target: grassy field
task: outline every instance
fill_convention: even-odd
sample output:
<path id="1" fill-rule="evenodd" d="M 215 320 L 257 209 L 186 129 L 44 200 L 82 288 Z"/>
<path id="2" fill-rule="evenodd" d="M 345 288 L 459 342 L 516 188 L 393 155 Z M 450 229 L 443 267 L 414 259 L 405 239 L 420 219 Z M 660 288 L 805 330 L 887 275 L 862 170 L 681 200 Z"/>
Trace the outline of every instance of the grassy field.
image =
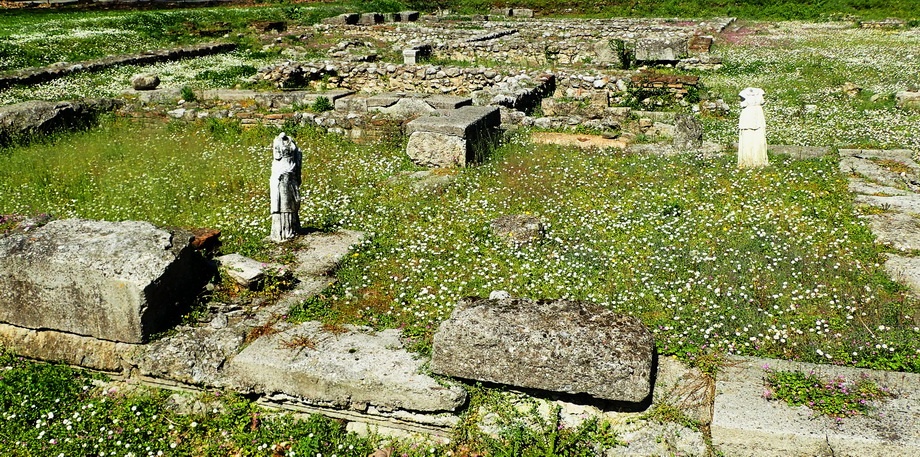
<path id="1" fill-rule="evenodd" d="M 733 353 L 920 373 L 920 305 L 881 269 L 882 253 L 854 204 L 834 157 L 801 161 L 773 155 L 769 169 L 737 170 L 732 155 L 635 156 L 616 151 L 590 151 L 532 144 L 525 131 L 510 134 L 485 164 L 456 171 L 454 184 L 434 192 L 415 189 L 398 173 L 417 170 L 404 155 L 404 138 L 362 146 L 306 127 L 285 127 L 304 151 L 303 223 L 321 230 L 358 229 L 373 235 L 354 251 L 337 273 L 338 284 L 291 310 L 292 320 L 319 319 L 331 324 L 362 323 L 381 328 L 402 328 L 418 352 L 427 352 L 432 333 L 459 298 L 503 289 L 521 297 L 586 299 L 641 318 L 655 333 L 659 351 L 694 362 Z M 0 149 L 0 213 L 114 220 L 141 219 L 161 225 L 220 228 L 225 252 L 239 252 L 263 260 L 275 260 L 264 240 L 269 231 L 267 186 L 272 128 L 244 129 L 234 121 L 175 122 L 145 126 L 110 117 L 94 130 L 39 139 L 28 145 Z M 852 22 L 746 22 L 717 38 L 717 53 L 725 58 L 724 69 L 701 73 L 708 96 L 734 103 L 741 88 L 751 85 L 767 90 L 768 139 L 773 144 L 920 148 L 920 114 L 894 108 L 893 92 L 919 86 L 920 38 L 916 30 L 873 30 L 857 28 Z M 268 416 L 243 398 L 204 398 L 224 414 L 179 415 L 167 408 L 166 393 L 112 392 L 93 384 L 88 374 L 0 355 L 0 451 L 6 455 L 75 455 L 88 448 L 95 455 L 272 455 L 272 447 L 287 442 L 284 455 L 365 455 L 387 443 L 346 434 L 339 423 L 315 417 L 300 421 L 288 416 Z M 0 58 L 7 69 L 109 53 L 100 43 L 125 40 L 122 52 L 197 40 L 169 30 L 181 23 L 180 12 L 145 11 L 2 16 L 0 49 Z M 118 94 L 135 68 L 123 68 L 0 92 L 0 102 Z M 171 85 L 218 84 L 201 74 L 256 66 L 281 58 L 251 46 L 231 55 L 160 65 L 156 69 Z M 509 246 L 489 231 L 490 220 L 508 214 L 532 214 L 546 221 L 545 240 L 525 246 Z M 227 22 L 236 31 L 251 19 L 310 14 L 311 5 L 291 5 L 260 9 L 194 10 L 198 23 Z M 495 455 L 518 448 L 545 452 L 551 422 L 540 436 L 519 428 L 498 442 L 475 436 L 472 446 Z M 736 138 L 737 105 L 727 117 L 703 116 L 708 140 L 728 145 Z M 570 455 L 580 455 L 586 439 L 615 441 L 599 423 L 564 432 Z M 64 38 L 67 29 L 79 29 L 74 54 L 56 55 L 37 44 Z M 391 444 L 408 455 L 460 453 L 463 439 L 443 447 Z M 845 81 L 864 89 L 853 98 L 839 90 Z M 91 416 L 102 405 L 114 405 L 107 417 Z M 379 10 L 406 6 L 389 3 L 366 7 Z M 481 391 L 476 401 L 497 401 Z"/>

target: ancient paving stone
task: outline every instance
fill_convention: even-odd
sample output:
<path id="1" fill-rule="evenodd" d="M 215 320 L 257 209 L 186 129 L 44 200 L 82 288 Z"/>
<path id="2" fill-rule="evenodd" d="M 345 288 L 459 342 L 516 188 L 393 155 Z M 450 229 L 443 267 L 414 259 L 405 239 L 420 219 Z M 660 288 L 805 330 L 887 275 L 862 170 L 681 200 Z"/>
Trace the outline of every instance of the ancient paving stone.
<path id="1" fill-rule="evenodd" d="M 329 273 L 335 269 L 353 247 L 359 244 L 366 238 L 363 232 L 348 230 L 340 230 L 335 232 L 327 233 L 317 232 L 300 237 L 296 240 L 304 247 L 295 252 L 298 264 L 294 271 L 295 276 L 299 277 L 306 276 L 321 276 Z"/>
<path id="2" fill-rule="evenodd" d="M 871 195 L 858 195 L 854 198 L 856 203 L 861 203 L 887 210 L 906 212 L 916 214 L 920 214 L 920 195 L 911 193 L 906 195 L 881 196 Z"/>
<path id="3" fill-rule="evenodd" d="M 0 342 L 4 348 L 11 350 L 19 355 L 35 359 L 69 364 L 86 368 L 111 372 L 123 372 L 129 369 L 131 355 L 138 349 L 140 345 L 101 340 L 96 338 L 49 330 L 36 330 L 0 323 Z"/>
<path id="4" fill-rule="evenodd" d="M 256 286 L 265 276 L 266 271 L 274 273 L 284 270 L 281 264 L 265 263 L 234 253 L 215 258 L 215 260 L 233 280 L 243 287 L 251 288 Z"/>
<path id="5" fill-rule="evenodd" d="M 857 369 L 830 365 L 817 365 L 788 361 L 739 357 L 730 359 L 719 372 L 716 383 L 713 422 L 711 426 L 712 444 L 717 451 L 733 456 L 784 457 L 794 455 L 877 456 L 901 456 L 920 455 L 920 375 L 914 374 Z M 849 417 L 839 423 L 825 416 L 816 416 L 807 406 L 791 407 L 781 401 L 769 401 L 764 398 L 764 366 L 783 371 L 813 372 L 821 378 L 832 379 L 840 375 L 851 381 L 866 375 L 880 386 L 891 389 L 895 397 L 873 404 L 877 408 L 872 414 Z"/>
<path id="6" fill-rule="evenodd" d="M 898 250 L 905 251 L 920 250 L 920 219 L 916 216 L 909 214 L 893 212 L 886 212 L 879 214 L 873 214 L 867 217 L 870 223 L 870 227 L 878 242 L 892 247 Z"/>
<path id="7" fill-rule="evenodd" d="M 176 321 L 212 274 L 201 257 L 189 244 L 192 237 L 188 232 L 161 230 L 146 222 L 110 222 L 69 219 L 53 221 L 26 234 L 14 232 L 0 240 L 0 321 L 27 328 L 55 330 L 124 343 L 142 343 L 152 334 L 164 330 Z"/>
<path id="8" fill-rule="evenodd" d="M 537 301 L 511 298 L 502 300 L 466 299 L 457 304 L 450 318 L 442 323 L 434 337 L 431 367 L 433 372 L 449 376 L 571 394 L 586 394 L 596 398 L 627 402 L 641 402 L 650 396 L 654 342 L 651 333 L 635 318 L 614 313 L 591 303 L 556 300 Z"/>
<path id="9" fill-rule="evenodd" d="M 920 257 L 909 257 L 893 254 L 887 254 L 888 259 L 884 262 L 885 269 L 892 278 L 906 285 L 916 294 L 920 294 Z"/>
<path id="10" fill-rule="evenodd" d="M 442 386 L 430 377 L 420 373 L 424 361 L 403 349 L 399 330 L 387 330 L 375 333 L 365 329 L 350 327 L 348 332 L 333 334 L 324 332 L 319 322 L 308 322 L 289 330 L 260 338 L 245 349 L 229 363 L 228 374 L 236 384 L 260 393 L 282 392 L 315 403 L 365 410 L 371 405 L 386 410 L 400 409 L 432 412 L 456 410 L 466 402 L 466 392 L 458 386 Z"/>

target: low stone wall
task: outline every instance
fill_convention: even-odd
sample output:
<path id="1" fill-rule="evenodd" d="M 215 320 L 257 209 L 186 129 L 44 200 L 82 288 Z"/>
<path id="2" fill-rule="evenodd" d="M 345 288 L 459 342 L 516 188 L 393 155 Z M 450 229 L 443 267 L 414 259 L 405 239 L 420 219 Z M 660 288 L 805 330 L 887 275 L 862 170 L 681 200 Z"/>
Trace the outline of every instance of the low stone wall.
<path id="1" fill-rule="evenodd" d="M 180 59 L 191 58 L 233 51 L 238 46 L 234 43 L 210 43 L 170 49 L 151 51 L 143 54 L 112 56 L 100 59 L 75 63 L 62 63 L 40 68 L 31 68 L 0 75 L 0 90 L 18 84 L 34 84 L 49 81 L 79 72 L 97 71 L 119 65 L 145 65 Z"/>
<path id="2" fill-rule="evenodd" d="M 89 127 L 94 124 L 99 114 L 111 111 L 124 105 L 124 101 L 113 99 L 83 99 L 85 100 L 56 102 L 38 101 L 29 101 L 12 105 L 0 106 L 0 146 L 22 141 L 28 141 L 32 136 L 48 134 L 61 130 L 69 130 Z"/>

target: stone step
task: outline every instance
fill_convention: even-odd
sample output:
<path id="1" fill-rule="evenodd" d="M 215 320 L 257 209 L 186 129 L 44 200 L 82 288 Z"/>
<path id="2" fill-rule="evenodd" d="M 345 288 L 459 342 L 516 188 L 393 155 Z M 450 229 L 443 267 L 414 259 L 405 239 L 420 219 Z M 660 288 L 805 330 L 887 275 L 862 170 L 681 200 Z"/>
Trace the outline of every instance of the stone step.
<path id="1" fill-rule="evenodd" d="M 781 457 L 796 456 L 920 456 L 920 375 L 915 374 L 857 369 L 830 365 L 820 365 L 781 360 L 736 357 L 729 359 L 717 377 L 711 429 L 712 443 L 717 451 L 733 456 Z M 770 401 L 764 398 L 765 365 L 774 370 L 808 372 L 813 372 L 821 378 L 830 380 L 842 375 L 846 380 L 855 381 L 866 375 L 880 386 L 891 389 L 895 397 L 875 403 L 877 409 L 869 415 L 852 416 L 839 421 L 823 416 L 816 416 L 807 406 L 791 407 L 781 401 Z"/>
<path id="2" fill-rule="evenodd" d="M 277 334 L 262 336 L 230 361 L 228 374 L 236 385 L 248 387 L 255 392 L 266 394 L 279 392 L 311 402 L 364 411 L 371 406 L 385 410 L 399 409 L 424 412 L 454 411 L 466 402 L 466 391 L 458 385 L 441 385 L 432 378 L 421 374 L 424 362 L 403 348 L 399 330 L 373 331 L 348 325 L 345 333 L 332 333 L 324 331 L 320 322 L 307 322 Z"/>

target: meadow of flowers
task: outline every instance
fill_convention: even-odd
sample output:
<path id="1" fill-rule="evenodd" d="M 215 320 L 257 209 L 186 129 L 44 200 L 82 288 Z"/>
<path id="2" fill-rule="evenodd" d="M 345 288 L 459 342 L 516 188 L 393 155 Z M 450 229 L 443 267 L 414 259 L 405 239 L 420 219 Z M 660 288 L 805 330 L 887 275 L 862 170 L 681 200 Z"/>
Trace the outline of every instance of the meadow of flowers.
<path id="1" fill-rule="evenodd" d="M 412 169 L 399 141 L 361 146 L 305 127 L 288 128 L 305 152 L 302 220 L 315 227 L 364 229 L 373 236 L 345 262 L 335 286 L 292 310 L 296 319 L 315 318 L 402 327 L 425 348 L 431 334 L 459 298 L 503 289 L 521 297 L 585 299 L 640 317 L 656 332 L 661 352 L 690 356 L 711 352 L 758 355 L 914 371 L 918 370 L 917 303 L 884 274 L 873 238 L 856 211 L 833 158 L 803 161 L 774 156 L 772 167 L 757 172 L 736 170 L 731 155 L 715 158 L 684 154 L 672 157 L 643 157 L 614 152 L 590 152 L 530 144 L 526 133 L 511 136 L 485 165 L 457 171 L 455 184 L 435 191 L 413 189 L 409 180 L 392 178 L 397 172 Z M 225 250 L 266 256 L 268 150 L 271 129 L 244 130 L 230 120 L 142 127 L 115 119 L 94 131 L 7 150 L 0 157 L 0 214 L 50 213 L 58 217 L 148 220 L 157 224 L 218 228 L 224 232 Z M 841 24 L 780 23 L 775 25 L 749 24 L 720 40 L 726 68 L 703 77 L 712 94 L 728 97 L 744 85 L 762 85 L 772 95 L 767 110 L 769 141 L 812 145 L 917 147 L 918 114 L 895 109 L 890 96 L 917 76 L 910 72 L 917 33 L 858 29 Z M 492 218 L 519 213 L 536 215 L 547 223 L 547 237 L 540 243 L 511 247 L 492 235 L 488 227 Z M 55 90 L 111 94 L 137 69 L 126 68 L 39 85 L 34 93 L 54 99 Z M 156 70 L 176 84 L 193 80 L 202 71 L 258 64 L 245 52 L 157 66 Z M 709 138 L 728 144 L 734 136 L 734 119 L 705 118 Z M 853 99 L 837 91 L 838 85 L 852 79 L 867 92 Z M 11 88 L 0 95 L 19 99 L 27 94 Z M 801 107 L 814 103 L 818 112 L 805 114 Z"/>
<path id="2" fill-rule="evenodd" d="M 920 87 L 920 75 L 916 70 L 920 64 L 920 33 L 917 29 L 897 30 L 862 29 L 849 22 L 806 23 L 800 22 L 748 23 L 737 32 L 726 33 L 718 39 L 715 52 L 724 58 L 725 66 L 721 71 L 700 73 L 713 98 L 723 98 L 734 106 L 741 88 L 750 86 L 763 88 L 767 94 L 767 104 L 764 108 L 768 124 L 767 131 L 769 143 L 819 146 L 920 149 L 920 112 L 895 109 L 893 98 L 896 92 Z M 730 119 L 705 119 L 708 137 L 725 145 L 736 140 L 735 116 Z M 847 96 L 840 88 L 849 81 L 864 90 L 855 97 Z M 815 105 L 815 110 L 806 110 L 805 105 Z"/>

